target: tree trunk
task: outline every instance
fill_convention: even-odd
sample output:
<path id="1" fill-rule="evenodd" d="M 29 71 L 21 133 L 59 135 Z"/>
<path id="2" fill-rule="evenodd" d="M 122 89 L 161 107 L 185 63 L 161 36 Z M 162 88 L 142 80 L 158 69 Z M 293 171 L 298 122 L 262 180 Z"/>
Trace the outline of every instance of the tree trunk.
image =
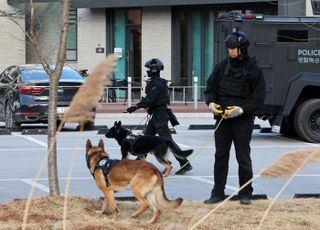
<path id="1" fill-rule="evenodd" d="M 54 73 L 51 77 L 50 82 L 49 100 L 48 117 L 48 157 L 47 161 L 48 165 L 48 175 L 49 187 L 50 195 L 60 195 L 58 179 L 57 162 L 57 155 L 56 132 L 56 120 L 57 112 L 56 114 L 57 102 L 57 93 L 59 78 L 55 79 L 56 77 Z"/>
<path id="2" fill-rule="evenodd" d="M 50 90 L 49 94 L 50 96 L 49 100 L 48 129 L 48 177 L 49 183 L 50 195 L 60 195 L 58 179 L 57 160 L 56 136 L 57 130 L 57 115 L 56 111 L 57 105 L 57 96 L 59 80 L 61 75 L 62 70 L 65 60 L 67 40 L 69 21 L 69 10 L 70 0 L 62 0 L 61 28 L 59 48 L 57 57 L 56 64 L 54 71 L 51 71 L 50 80 Z"/>

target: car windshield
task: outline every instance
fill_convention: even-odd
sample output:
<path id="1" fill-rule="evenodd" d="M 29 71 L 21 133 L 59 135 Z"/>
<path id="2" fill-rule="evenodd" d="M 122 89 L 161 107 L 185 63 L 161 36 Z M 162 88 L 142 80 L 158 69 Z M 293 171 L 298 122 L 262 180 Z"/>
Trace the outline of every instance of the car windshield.
<path id="1" fill-rule="evenodd" d="M 45 71 L 40 69 L 26 69 L 21 72 L 23 82 L 47 82 L 49 81 L 49 77 Z M 63 69 L 60 80 L 64 80 L 68 81 L 72 80 L 73 81 L 82 81 L 84 78 L 77 72 L 73 70 L 69 69 Z"/>

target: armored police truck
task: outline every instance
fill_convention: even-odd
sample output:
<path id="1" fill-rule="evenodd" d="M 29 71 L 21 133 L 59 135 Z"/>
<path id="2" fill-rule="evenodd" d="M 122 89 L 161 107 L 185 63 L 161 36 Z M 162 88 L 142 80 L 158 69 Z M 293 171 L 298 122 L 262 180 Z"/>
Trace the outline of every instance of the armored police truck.
<path id="1" fill-rule="evenodd" d="M 219 61 L 226 57 L 227 51 L 224 45 L 224 39 L 231 32 L 237 30 L 244 31 L 248 36 L 250 40 L 249 55 L 257 57 L 258 63 L 263 71 L 266 83 L 267 92 L 265 102 L 256 115 L 264 119 L 268 119 L 272 127 L 272 130 L 284 134 L 298 134 L 302 139 L 312 142 L 320 142 L 320 18 L 310 17 L 288 17 L 256 15 L 240 15 L 226 14 L 215 19 L 215 60 Z"/>

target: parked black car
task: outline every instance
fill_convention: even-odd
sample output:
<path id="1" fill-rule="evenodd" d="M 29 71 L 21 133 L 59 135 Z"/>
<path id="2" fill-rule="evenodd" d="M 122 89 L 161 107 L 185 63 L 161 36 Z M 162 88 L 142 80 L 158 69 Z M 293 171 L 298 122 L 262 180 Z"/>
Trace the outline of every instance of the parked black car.
<path id="1" fill-rule="evenodd" d="M 4 121 L 6 128 L 18 128 L 23 123 L 48 123 L 48 117 L 49 85 L 49 77 L 41 65 L 31 64 L 33 65 L 28 65 L 10 66 L 1 73 L 0 78 L 0 121 Z M 66 110 L 75 94 L 84 80 L 83 76 L 77 72 L 77 71 L 65 66 L 63 69 L 59 83 L 58 90 L 58 97 L 57 108 L 58 118 L 57 122 L 60 122 L 59 118 Z M 95 115 L 95 111 L 93 111 L 93 120 L 86 122 L 86 128 L 93 125 Z"/>

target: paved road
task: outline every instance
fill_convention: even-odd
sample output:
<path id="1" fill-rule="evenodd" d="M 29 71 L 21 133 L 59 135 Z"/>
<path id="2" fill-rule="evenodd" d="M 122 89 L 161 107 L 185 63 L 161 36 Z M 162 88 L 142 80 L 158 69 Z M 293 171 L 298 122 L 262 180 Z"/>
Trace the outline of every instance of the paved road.
<path id="1" fill-rule="evenodd" d="M 49 190 L 48 187 L 46 161 L 46 153 L 47 139 L 46 135 L 23 135 L 19 132 L 14 132 L 10 135 L 1 135 L 0 142 L 0 154 L 1 158 L 0 169 L 0 203 L 14 199 L 27 197 L 33 183 L 36 187 L 34 194 L 36 196 L 47 194 Z M 214 143 L 212 130 L 188 130 L 190 124 L 213 124 L 212 118 L 207 114 L 202 113 L 198 114 L 177 114 L 181 124 L 176 128 L 177 134 L 174 134 L 174 139 L 183 148 L 194 148 L 194 153 L 190 158 L 194 168 L 191 172 L 183 176 L 177 176 L 173 175 L 165 179 L 165 187 L 168 197 L 173 198 L 178 196 L 190 200 L 203 200 L 208 198 L 213 183 Z M 101 137 L 105 142 L 106 149 L 112 158 L 120 158 L 120 152 L 118 144 L 113 140 L 107 139 L 96 131 L 77 132 L 74 124 L 68 124 L 65 130 L 58 135 L 58 167 L 61 193 L 65 193 L 66 183 L 70 180 L 70 189 L 69 194 L 76 195 L 81 195 L 92 198 L 97 198 L 102 195 L 96 186 L 86 166 L 84 157 L 85 153 L 85 142 L 89 138 L 96 144 Z M 282 154 L 299 149 L 307 149 L 320 147 L 316 144 L 307 143 L 294 139 L 290 139 L 274 133 L 261 133 L 255 129 L 252 140 L 252 157 L 255 176 Z M 303 194 L 312 194 L 320 192 L 320 162 L 309 165 L 296 176 L 281 196 L 281 198 L 292 198 L 296 193 Z M 111 126 L 115 120 L 121 120 L 124 125 L 135 125 L 146 122 L 144 114 L 97 114 L 96 125 L 106 125 Z M 288 179 L 275 179 L 257 178 L 254 183 L 254 194 L 266 194 L 269 198 L 273 198 Z M 234 155 L 234 149 L 232 149 L 226 193 L 230 194 L 238 188 L 237 165 Z M 132 196 L 130 188 L 116 195 L 125 197 Z M 44 161 L 44 169 L 38 181 L 34 181 L 38 171 Z M 147 158 L 162 170 L 162 166 L 157 163 L 154 157 L 151 155 Z M 175 159 L 171 157 L 174 172 L 179 168 Z M 256 120 L 263 127 L 268 127 L 268 123 Z M 69 172 L 72 167 L 72 173 Z"/>

